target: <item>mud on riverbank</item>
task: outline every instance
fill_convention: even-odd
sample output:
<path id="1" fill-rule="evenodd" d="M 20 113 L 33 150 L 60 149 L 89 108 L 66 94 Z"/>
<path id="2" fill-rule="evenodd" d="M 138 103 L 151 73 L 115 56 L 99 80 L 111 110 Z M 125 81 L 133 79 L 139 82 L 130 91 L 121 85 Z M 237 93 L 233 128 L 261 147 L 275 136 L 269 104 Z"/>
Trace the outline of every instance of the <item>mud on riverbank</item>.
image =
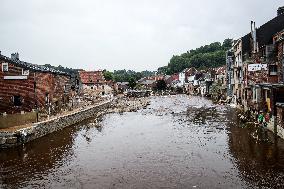
<path id="1" fill-rule="evenodd" d="M 108 108 L 107 113 L 116 113 L 131 112 L 135 112 L 140 109 L 146 108 L 150 103 L 150 99 L 148 97 L 142 98 L 133 98 L 121 97 L 123 98 L 118 98 L 112 101 L 112 102 L 109 109 Z"/>

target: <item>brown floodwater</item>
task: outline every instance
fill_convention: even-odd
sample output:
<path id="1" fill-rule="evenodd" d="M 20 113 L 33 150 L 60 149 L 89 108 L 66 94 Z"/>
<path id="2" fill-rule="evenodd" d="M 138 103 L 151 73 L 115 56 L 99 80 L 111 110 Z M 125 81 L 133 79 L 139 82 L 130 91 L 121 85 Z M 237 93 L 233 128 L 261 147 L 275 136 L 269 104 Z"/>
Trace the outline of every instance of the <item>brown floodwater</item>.
<path id="1" fill-rule="evenodd" d="M 209 100 L 199 97 L 191 97 L 180 95 L 165 97 L 152 97 L 150 107 L 136 112 L 105 115 L 99 123 L 91 119 L 80 124 L 69 127 L 63 130 L 46 136 L 21 146 L 10 149 L 0 150 L 0 188 L 227 188 L 284 188 L 284 145 L 282 140 L 270 137 L 270 142 L 257 142 L 252 136 L 254 129 L 250 127 L 246 127 L 238 123 L 235 111 L 228 107 L 213 104 Z"/>

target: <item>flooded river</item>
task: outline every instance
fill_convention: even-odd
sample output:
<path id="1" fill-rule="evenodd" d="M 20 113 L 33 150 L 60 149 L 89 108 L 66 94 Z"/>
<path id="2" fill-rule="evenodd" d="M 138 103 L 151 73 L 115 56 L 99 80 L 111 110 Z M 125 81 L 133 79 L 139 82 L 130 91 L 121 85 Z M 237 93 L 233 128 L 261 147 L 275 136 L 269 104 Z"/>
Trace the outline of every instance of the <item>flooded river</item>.
<path id="1" fill-rule="evenodd" d="M 177 96 L 169 97 L 152 97 L 150 106 L 146 109 L 130 113 L 105 115 L 99 125 L 93 124 L 94 120 L 90 120 L 36 140 L 18 148 L 0 150 L 0 188 L 261 188 L 284 188 L 284 146 L 282 140 L 274 141 L 270 143 L 257 143 L 250 134 L 254 130 L 238 124 L 235 111 L 227 107 L 212 104 L 209 100 L 199 97 Z"/>

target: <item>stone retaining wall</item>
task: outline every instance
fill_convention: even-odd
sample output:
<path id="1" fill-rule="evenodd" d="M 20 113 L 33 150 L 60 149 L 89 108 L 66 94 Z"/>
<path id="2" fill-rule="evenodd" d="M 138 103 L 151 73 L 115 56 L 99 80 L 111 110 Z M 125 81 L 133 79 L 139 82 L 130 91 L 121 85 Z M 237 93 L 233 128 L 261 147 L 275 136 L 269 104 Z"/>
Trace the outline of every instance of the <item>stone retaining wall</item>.
<path id="1" fill-rule="evenodd" d="M 70 126 L 92 117 L 97 116 L 104 114 L 109 107 L 112 101 L 108 101 L 76 112 L 71 113 L 67 115 L 57 117 L 46 121 L 35 123 L 31 126 L 13 131 L 0 131 L 0 148 L 6 148 L 16 146 L 30 141 L 39 138 L 48 134 L 62 129 L 68 126 Z"/>

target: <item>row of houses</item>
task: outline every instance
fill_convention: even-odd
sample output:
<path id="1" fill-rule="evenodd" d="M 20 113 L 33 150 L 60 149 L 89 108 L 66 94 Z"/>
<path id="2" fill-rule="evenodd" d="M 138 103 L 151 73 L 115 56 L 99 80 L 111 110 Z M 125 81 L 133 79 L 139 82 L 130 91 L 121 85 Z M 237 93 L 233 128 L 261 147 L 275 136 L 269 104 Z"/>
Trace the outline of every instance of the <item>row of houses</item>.
<path id="1" fill-rule="evenodd" d="M 217 68 L 212 68 L 205 70 L 198 70 L 194 68 L 185 68 L 182 72 L 169 75 L 156 75 L 148 77 L 142 78 L 137 82 L 139 88 L 145 90 L 156 90 L 158 81 L 162 80 L 165 82 L 165 86 L 167 90 L 177 91 L 183 93 L 194 95 L 198 95 L 207 96 L 211 95 L 211 86 L 215 83 L 225 88 L 225 79 L 226 73 L 225 75 L 226 68 L 224 66 Z"/>
<path id="2" fill-rule="evenodd" d="M 56 114 L 64 110 L 72 108 L 79 95 L 101 96 L 112 92 L 114 85 L 112 82 L 107 82 L 104 78 L 102 71 L 88 71 L 80 70 L 75 74 L 66 73 L 55 69 L 40 65 L 28 63 L 20 60 L 18 53 L 14 53 L 9 57 L 2 55 L 0 51 L 0 114 L 14 114 L 24 112 L 31 112 L 36 111 L 48 114 Z"/>
<path id="3" fill-rule="evenodd" d="M 284 65 L 284 7 L 278 9 L 276 17 L 257 28 L 255 22 L 251 21 L 250 33 L 234 41 L 233 47 L 227 52 L 226 59 L 226 95 L 231 98 L 234 104 L 246 111 L 262 111 L 269 114 L 271 118 L 270 129 L 284 136 L 283 130 L 284 126 L 284 77 L 283 71 Z"/>

